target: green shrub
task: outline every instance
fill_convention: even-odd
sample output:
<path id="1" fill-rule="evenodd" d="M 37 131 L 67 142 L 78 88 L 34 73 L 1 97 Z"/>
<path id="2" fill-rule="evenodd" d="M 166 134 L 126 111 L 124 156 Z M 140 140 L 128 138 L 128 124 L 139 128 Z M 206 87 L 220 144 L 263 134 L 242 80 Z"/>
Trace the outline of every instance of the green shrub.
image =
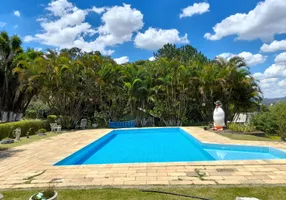
<path id="1" fill-rule="evenodd" d="M 21 136 L 23 136 L 27 135 L 27 132 L 32 128 L 33 131 L 30 132 L 29 135 L 35 134 L 35 130 L 39 130 L 40 128 L 44 128 L 49 130 L 49 125 L 48 121 L 44 120 L 23 120 L 21 121 L 15 122 L 11 122 L 0 124 L 0 140 L 7 137 L 12 137 L 12 131 L 16 128 L 21 128 Z"/>
<path id="2" fill-rule="evenodd" d="M 270 108 L 270 112 L 271 112 L 277 126 L 277 130 L 276 131 L 281 137 L 285 142 L 286 140 L 286 101 L 282 102 L 280 102 L 275 104 L 274 106 Z"/>
<path id="3" fill-rule="evenodd" d="M 48 131 L 46 129 L 42 128 L 38 130 L 37 133 L 46 133 Z"/>
<path id="4" fill-rule="evenodd" d="M 253 124 L 256 128 L 256 129 L 264 132 L 268 135 L 274 135 L 278 134 L 276 132 L 277 128 L 278 128 L 274 117 L 272 113 L 273 112 L 267 111 L 258 114 L 251 119 L 251 124 Z"/>
<path id="5" fill-rule="evenodd" d="M 47 118 L 50 124 L 51 123 L 55 123 L 56 119 L 57 121 L 57 116 L 55 115 L 48 115 Z"/>
<path id="6" fill-rule="evenodd" d="M 228 126 L 229 129 L 233 131 L 240 132 L 252 132 L 256 130 L 256 127 L 251 125 L 242 124 L 234 123 L 229 123 Z"/>
<path id="7" fill-rule="evenodd" d="M 258 130 L 264 131 L 267 135 L 275 135 L 279 134 L 280 135 L 282 139 L 286 140 L 286 101 L 282 102 L 279 102 L 274 105 L 269 107 L 269 110 L 262 112 L 257 115 L 252 119 L 251 123 L 256 126 Z"/>
<path id="8" fill-rule="evenodd" d="M 64 116 L 60 115 L 59 117 L 60 125 L 61 125 L 63 129 L 71 129 L 75 128 L 76 125 L 72 117 L 70 116 Z M 80 121 L 79 122 L 80 124 Z"/>
<path id="9" fill-rule="evenodd" d="M 27 110 L 25 113 L 25 117 L 28 119 L 36 119 L 37 117 L 37 111 L 35 110 Z"/>

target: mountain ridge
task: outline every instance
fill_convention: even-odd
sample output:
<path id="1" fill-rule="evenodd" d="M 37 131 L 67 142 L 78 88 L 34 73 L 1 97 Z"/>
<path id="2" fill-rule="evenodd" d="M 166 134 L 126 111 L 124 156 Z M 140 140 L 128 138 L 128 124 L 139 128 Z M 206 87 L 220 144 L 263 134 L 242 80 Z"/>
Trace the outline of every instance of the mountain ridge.
<path id="1" fill-rule="evenodd" d="M 285 97 L 279 98 L 275 98 L 271 99 L 269 98 L 264 98 L 263 102 L 262 103 L 266 105 L 270 105 L 275 103 L 279 101 L 286 101 L 286 95 Z"/>

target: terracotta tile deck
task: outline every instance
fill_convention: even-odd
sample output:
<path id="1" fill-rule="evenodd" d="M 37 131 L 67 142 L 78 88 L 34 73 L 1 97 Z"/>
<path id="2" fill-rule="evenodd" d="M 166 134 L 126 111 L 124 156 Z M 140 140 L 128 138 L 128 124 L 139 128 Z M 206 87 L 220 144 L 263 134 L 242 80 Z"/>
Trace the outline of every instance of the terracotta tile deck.
<path id="1" fill-rule="evenodd" d="M 52 166 L 52 165 L 90 143 L 108 133 L 111 129 L 98 129 L 94 130 L 88 130 L 66 133 L 39 141 L 0 152 L 0 189 L 30 188 L 47 187 L 52 180 L 55 187 L 128 187 L 170 185 L 207 185 L 268 184 L 273 184 L 286 185 L 286 159 L 282 160 L 261 160 L 239 161 L 186 162 L 172 163 L 115 164 L 93 165 L 67 166 Z M 241 141 L 229 139 L 211 132 L 205 131 L 197 127 L 183 127 L 183 129 L 201 141 L 206 143 L 235 144 L 269 146 L 281 149 L 286 151 L 286 143 L 280 142 Z"/>

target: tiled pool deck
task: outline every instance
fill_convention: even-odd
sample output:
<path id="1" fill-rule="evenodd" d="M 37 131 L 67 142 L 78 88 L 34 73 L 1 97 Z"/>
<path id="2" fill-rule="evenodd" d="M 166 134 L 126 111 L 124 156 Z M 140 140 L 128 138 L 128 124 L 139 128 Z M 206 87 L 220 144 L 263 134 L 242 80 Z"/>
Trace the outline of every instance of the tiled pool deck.
<path id="1" fill-rule="evenodd" d="M 48 186 L 51 180 L 56 187 L 123 187 L 131 187 L 161 185 L 210 185 L 265 184 L 275 184 L 286 185 L 286 160 L 264 160 L 195 162 L 127 164 L 82 165 L 78 166 L 52 166 L 57 162 L 97 139 L 110 132 L 110 129 L 95 129 L 65 133 L 36 142 L 4 151 L 0 151 L 0 189 L 32 188 Z M 202 130 L 202 128 L 194 127 L 184 127 L 183 129 L 201 141 L 206 143 L 235 144 L 267 146 L 286 150 L 286 143 L 278 142 L 242 141 L 228 139 L 211 132 Z"/>

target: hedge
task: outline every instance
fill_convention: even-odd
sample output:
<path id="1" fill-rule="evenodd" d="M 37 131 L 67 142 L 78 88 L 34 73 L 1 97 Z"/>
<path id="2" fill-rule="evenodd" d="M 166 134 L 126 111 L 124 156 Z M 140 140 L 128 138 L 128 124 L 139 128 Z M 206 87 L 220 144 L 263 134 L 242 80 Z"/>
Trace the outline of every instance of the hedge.
<path id="1" fill-rule="evenodd" d="M 13 130 L 17 128 L 21 128 L 21 136 L 26 136 L 26 135 L 30 128 L 32 128 L 33 132 L 28 135 L 34 135 L 39 129 L 44 128 L 48 130 L 50 130 L 49 124 L 47 120 L 24 120 L 16 122 L 11 122 L 0 124 L 0 140 L 7 137 L 13 138 L 14 137 L 12 133 Z"/>

